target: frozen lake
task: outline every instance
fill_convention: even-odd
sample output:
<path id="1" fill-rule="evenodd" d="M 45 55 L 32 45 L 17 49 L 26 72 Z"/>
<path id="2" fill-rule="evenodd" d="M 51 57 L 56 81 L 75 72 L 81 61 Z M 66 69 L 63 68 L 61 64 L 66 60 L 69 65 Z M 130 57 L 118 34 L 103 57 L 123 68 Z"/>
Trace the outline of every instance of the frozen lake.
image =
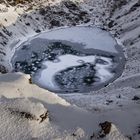
<path id="1" fill-rule="evenodd" d="M 48 32 L 42 33 L 29 39 L 18 47 L 11 61 L 15 71 L 19 71 L 23 72 L 32 76 L 32 81 L 41 87 L 57 93 L 65 93 L 82 92 L 80 93 L 88 92 L 99 89 L 105 86 L 114 80 L 121 75 L 124 66 L 125 60 L 121 46 L 119 46 L 114 38 L 107 32 L 99 28 L 95 27 L 68 27 L 70 28 L 65 28 L 54 30 Z"/>

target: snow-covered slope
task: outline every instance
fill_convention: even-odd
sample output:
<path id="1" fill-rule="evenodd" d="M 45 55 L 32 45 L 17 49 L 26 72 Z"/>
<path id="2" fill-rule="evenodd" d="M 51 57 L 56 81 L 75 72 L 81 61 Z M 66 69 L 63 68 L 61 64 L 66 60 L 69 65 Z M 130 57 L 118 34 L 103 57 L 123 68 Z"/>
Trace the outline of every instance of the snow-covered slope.
<path id="1" fill-rule="evenodd" d="M 77 94 L 67 95 L 60 95 L 72 104 L 75 104 L 92 112 L 92 114 L 82 109 L 71 105 L 53 93 L 49 93 L 42 89 L 38 88 L 34 85 L 30 85 L 23 77 L 16 74 L 0 75 L 0 94 L 9 98 L 19 98 L 24 97 L 29 98 L 28 104 L 32 107 L 36 102 L 40 102 L 43 110 L 50 110 L 50 121 L 44 121 L 42 124 L 35 120 L 28 120 L 14 116 L 21 113 L 11 114 L 8 109 L 10 104 L 12 108 L 14 103 L 21 104 L 19 102 L 23 103 L 23 108 L 15 107 L 19 110 L 24 111 L 24 106 L 24 99 L 17 99 L 17 101 L 9 99 L 1 99 L 0 115 L 2 116 L 1 122 L 7 122 L 5 123 L 1 123 L 0 127 L 4 129 L 1 132 L 2 139 L 6 140 L 11 135 L 13 139 L 37 139 L 66 140 L 78 139 L 82 140 L 91 139 L 98 139 L 99 135 L 101 139 L 113 140 L 112 137 L 117 140 L 116 135 L 119 140 L 128 139 L 140 140 L 139 129 L 139 123 L 140 113 L 139 115 L 140 99 L 140 41 L 140 0 L 90 0 L 70 1 L 54 0 L 56 1 L 37 0 L 24 3 L 24 5 L 21 3 L 17 4 L 2 0 L 0 3 L 0 71 L 3 73 L 10 71 L 10 66 L 9 62 L 13 54 L 15 47 L 17 46 L 29 37 L 50 29 L 63 26 L 87 25 L 92 26 L 97 25 L 111 32 L 117 39 L 119 43 L 123 44 L 123 47 L 126 58 L 126 65 L 122 76 L 106 87 L 98 91 L 90 93 L 86 95 Z M 106 137 L 101 138 L 100 134 L 97 131 L 99 128 L 98 124 L 105 121 L 109 121 L 113 122 L 112 127 Z M 20 133 L 16 134 L 16 129 L 22 126 L 24 126 L 21 132 L 27 134 L 26 136 Z M 15 125 L 15 121 L 21 123 L 21 125 Z M 129 137 L 127 138 L 121 135 L 122 134 Z M 11 132 L 11 127 L 15 128 Z M 56 104 L 53 106 L 49 105 L 51 104 Z M 8 133 L 5 133 L 6 129 Z M 34 112 L 29 114 L 34 114 Z"/>
<path id="2" fill-rule="evenodd" d="M 0 43 L 1 53 L 0 53 L 2 62 L 3 61 L 8 61 L 12 54 L 11 53 L 11 48 L 16 45 L 19 41 L 23 41 L 29 37 L 34 35 L 42 31 L 45 31 L 51 28 L 63 26 L 70 26 L 83 23 L 87 23 L 89 21 L 89 17 L 87 12 L 80 6 L 78 4 L 78 6 L 72 2 L 68 1 L 60 1 L 56 0 L 54 1 L 49 1 L 39 2 L 33 1 L 31 6 L 27 4 L 24 6 L 20 4 L 15 6 L 14 7 L 10 5 L 6 6 L 2 3 L 0 7 L 1 7 L 0 17 Z M 5 62 L 2 64 L 5 65 Z"/>
<path id="3" fill-rule="evenodd" d="M 68 103 L 63 99 L 62 99 L 55 94 L 40 88 L 35 85 L 29 84 L 28 76 L 20 73 L 14 74 L 11 73 L 0 76 L 0 125 L 0 140 L 7 140 L 11 139 L 16 140 L 29 140 L 33 139 L 42 140 L 94 140 L 98 139 L 111 140 L 129 140 L 128 137 L 131 137 L 135 139 L 139 140 L 139 128 L 140 114 L 139 110 L 140 104 L 132 103 L 126 107 L 121 108 L 116 110 L 101 111 L 97 111 L 93 114 Z M 108 123 L 105 121 L 109 121 Z"/>

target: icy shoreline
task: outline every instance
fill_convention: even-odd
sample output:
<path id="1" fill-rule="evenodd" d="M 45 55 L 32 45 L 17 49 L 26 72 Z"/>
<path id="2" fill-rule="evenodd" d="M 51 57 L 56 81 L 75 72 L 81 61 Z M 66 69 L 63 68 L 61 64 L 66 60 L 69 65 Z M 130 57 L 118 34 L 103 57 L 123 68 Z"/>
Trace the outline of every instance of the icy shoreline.
<path id="1" fill-rule="evenodd" d="M 61 28 L 55 30 L 51 30 L 47 32 L 42 33 L 35 36 L 22 43 L 16 51 L 14 56 L 11 60 L 11 62 L 15 71 L 20 71 L 27 74 L 31 74 L 34 83 L 40 86 L 53 92 L 62 93 L 73 92 L 77 91 L 82 93 L 100 89 L 120 76 L 123 70 L 125 61 L 124 55 L 121 46 L 117 44 L 117 42 L 110 34 L 110 33 L 94 26 L 95 27 L 83 26 L 77 26 L 73 27 Z M 67 71 L 67 70 L 71 73 L 67 74 L 72 76 L 62 76 L 65 78 L 60 78 L 56 81 L 62 71 Z M 84 83 L 84 79 L 87 77 L 91 82 Z M 79 70 L 79 72 L 77 73 L 78 67 L 83 67 L 83 72 Z M 72 82 L 72 79 L 75 77 L 76 80 Z M 80 59 L 83 63 L 79 63 Z M 68 69 L 74 69 L 69 71 Z M 84 71 L 87 71 L 86 74 Z M 73 73 L 77 74 L 77 76 Z"/>

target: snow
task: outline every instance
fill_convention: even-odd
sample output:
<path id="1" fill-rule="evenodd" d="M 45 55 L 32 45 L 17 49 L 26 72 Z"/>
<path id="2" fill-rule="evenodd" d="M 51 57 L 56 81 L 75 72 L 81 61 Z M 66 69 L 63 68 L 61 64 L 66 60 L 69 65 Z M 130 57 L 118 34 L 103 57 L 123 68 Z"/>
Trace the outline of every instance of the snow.
<path id="1" fill-rule="evenodd" d="M 47 90 L 47 88 L 56 90 L 60 90 L 59 88 L 53 79 L 55 74 L 60 71 L 73 66 L 78 66 L 82 64 L 78 63 L 78 60 L 81 60 L 85 62 L 83 63 L 90 62 L 94 64 L 95 58 L 95 56 L 89 56 L 83 57 L 72 55 L 64 55 L 59 57 L 58 58 L 59 62 L 45 61 L 43 64 L 46 68 L 40 72 L 39 73 L 41 74 L 36 74 L 40 76 L 39 77 L 37 76 L 38 78 L 34 81 L 37 81 L 38 84 L 42 86 L 40 87 L 45 87 Z"/>
<path id="2" fill-rule="evenodd" d="M 68 55 L 63 55 L 57 58 L 58 62 L 54 61 L 56 62 L 48 61 L 44 61 L 43 64 L 45 67 L 45 68 L 37 73 L 33 79 L 34 83 L 35 83 L 44 88 L 49 89 L 56 91 L 60 91 L 60 87 L 56 85 L 58 84 L 54 82 L 54 76 L 57 72 L 61 71 L 70 67 L 77 66 L 79 66 L 84 63 L 88 63 L 95 64 L 95 62 L 98 57 L 99 56 L 80 56 L 70 55 L 66 54 Z M 103 57 L 102 57 L 99 59 L 105 60 L 110 64 L 105 65 L 101 64 L 96 64 L 95 69 L 97 70 L 97 74 L 96 75 L 102 80 L 99 82 L 103 83 L 107 81 L 113 77 L 113 74 L 108 69 L 112 67 L 112 63 L 110 59 Z"/>
<path id="3" fill-rule="evenodd" d="M 114 124 L 112 124 L 111 129 L 111 131 L 109 135 L 108 134 L 108 139 L 111 140 L 121 140 L 119 139 L 124 140 L 129 140 L 129 138 L 122 135 L 119 131 Z"/>
<path id="4" fill-rule="evenodd" d="M 0 5 L 1 8 L 6 10 L 5 11 L 5 12 L 0 13 L 1 20 L 0 18 L 1 22 L 1 24 L 5 24 L 3 25 L 8 26 L 15 22 L 19 16 L 15 11 L 15 8 L 11 6 L 9 8 L 5 7 L 3 6 L 5 5 Z M 19 12 L 22 14 L 23 12 L 21 8 Z"/>
<path id="5" fill-rule="evenodd" d="M 78 27 L 64 28 L 53 31 L 47 32 L 48 33 L 43 33 L 35 37 L 40 38 L 54 40 L 66 40 L 72 42 L 78 43 L 82 43 L 83 44 L 85 49 L 90 49 L 92 48 L 105 51 L 116 53 L 118 53 L 115 47 L 117 44 L 115 40 L 108 32 L 104 31 L 99 28 L 95 27 L 81 27 L 83 26 Z"/>
<path id="6" fill-rule="evenodd" d="M 2 140 L 8 139 L 23 140 L 31 139 L 48 140 L 59 140 L 57 139 L 66 140 L 89 140 L 93 133 L 96 135 L 94 137 L 95 139 L 100 136 L 98 135 L 100 128 L 99 123 L 106 121 L 112 122 L 111 129 L 110 133 L 105 137 L 108 140 L 112 140 L 112 137 L 121 140 L 127 136 L 132 135 L 137 131 L 136 129 L 140 120 L 140 114 L 139 109 L 140 105 L 135 103 L 128 104 L 122 108 L 104 111 L 97 111 L 93 112 L 93 114 L 89 112 L 68 103 L 63 99 L 59 97 L 55 94 L 38 87 L 34 85 L 28 83 L 28 75 L 24 75 L 19 73 L 12 74 L 7 74 L 0 76 L 0 96 L 1 94 L 0 103 L 0 134 Z M 20 112 L 26 112 L 34 115 L 36 119 L 31 119 L 20 115 Z M 45 113 L 48 109 L 50 115 L 45 120 L 40 122 L 40 115 Z M 134 137 L 137 138 L 137 135 Z"/>
<path id="7" fill-rule="evenodd" d="M 31 85 L 28 80 L 29 76 L 21 74 L 15 74 L 11 73 L 3 75 L 0 75 L 0 94 L 2 97 L 0 101 L 0 135 L 1 140 L 10 140 L 8 139 L 19 140 L 35 139 L 44 140 L 89 140 L 91 135 L 96 134 L 92 139 L 97 139 L 114 140 L 120 139 L 118 140 L 129 139 L 125 136 L 130 136 L 130 139 L 139 140 L 140 138 L 139 132 L 140 112 L 139 110 L 140 106 L 139 100 L 132 100 L 134 96 L 140 97 L 140 87 L 139 89 L 140 81 L 140 58 L 139 56 L 140 52 L 139 43 L 140 45 L 139 30 L 139 16 L 140 10 L 139 5 L 134 11 L 129 11 L 134 4 L 139 2 L 133 0 L 127 1 L 123 6 L 115 7 L 116 8 L 114 12 L 110 9 L 114 6 L 113 3 L 122 2 L 113 0 L 109 1 L 97 0 L 85 0 L 79 5 L 85 8 L 90 15 L 90 20 L 91 26 L 95 24 L 103 26 L 116 36 L 123 45 L 125 55 L 127 56 L 127 62 L 122 76 L 101 90 L 83 95 L 79 94 L 75 95 L 60 95 L 71 103 L 69 103 L 54 93 L 42 89 L 33 84 Z M 48 26 L 49 20 L 44 21 L 42 16 L 36 13 L 37 14 L 28 13 L 33 17 L 39 17 L 40 21 L 35 21 L 30 19 L 26 19 L 21 22 L 17 21 L 16 22 L 18 11 L 8 10 L 10 15 L 8 22 L 4 21 L 4 17 L 9 16 L 8 14 L 0 13 L 0 24 L 7 26 L 8 30 L 14 32 L 12 37 L 7 36 L 0 28 L 1 32 L 9 39 L 0 38 L 0 43 L 6 39 L 7 45 L 0 45 L 1 51 L 8 52 L 6 56 L 0 55 L 1 64 L 7 66 L 9 61 L 7 61 L 11 55 L 11 43 L 21 40 L 23 41 L 27 40 L 29 36 L 33 36 L 37 33 L 33 32 L 37 29 L 37 25 L 41 30 L 49 30 L 44 26 Z M 10 114 L 7 108 L 12 107 L 18 109 L 26 111 L 28 104 L 28 111 L 32 111 L 32 107 L 38 108 L 38 104 L 36 107 L 36 103 L 40 104 L 41 111 L 49 110 L 50 114 L 50 119 L 41 123 L 35 120 L 29 120 L 14 114 Z M 99 138 L 96 132 L 100 129 L 98 124 L 105 121 L 112 121 L 110 133 L 103 138 Z M 63 21 L 63 25 L 72 25 L 68 20 L 64 20 L 62 16 L 58 15 L 59 19 Z M 111 20 L 115 21 L 112 28 L 108 28 L 108 24 Z M 28 27 L 23 23 L 27 22 L 31 23 L 32 27 Z M 34 112 L 38 116 L 40 115 L 40 111 L 38 109 Z M 16 26 L 10 25 L 9 22 L 13 23 L 15 21 Z M 35 1 L 35 4 L 38 5 L 39 1 Z M 82 108 L 82 109 L 76 107 L 76 105 Z M 58 9 L 54 8 L 57 13 Z M 16 15 L 11 19 L 12 15 Z M 27 101 L 23 98 L 28 98 Z M 91 112 L 85 111 L 85 109 L 90 111 Z M 7 57 L 6 61 L 4 57 Z"/>
<path id="8" fill-rule="evenodd" d="M 97 64 L 95 67 L 96 71 L 97 69 L 97 74 L 96 74 L 99 78 L 100 76 L 101 82 L 105 83 L 103 82 L 105 82 L 112 78 L 113 78 L 114 74 L 109 71 L 110 68 L 112 68 L 112 63 L 111 63 L 107 65 Z"/>

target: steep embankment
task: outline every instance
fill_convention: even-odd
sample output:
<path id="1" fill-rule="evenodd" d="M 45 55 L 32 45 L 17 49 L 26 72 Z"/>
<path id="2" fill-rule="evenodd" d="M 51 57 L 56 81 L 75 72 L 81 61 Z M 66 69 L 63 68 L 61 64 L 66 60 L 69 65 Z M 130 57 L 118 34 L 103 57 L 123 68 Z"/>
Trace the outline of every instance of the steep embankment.
<path id="1" fill-rule="evenodd" d="M 86 23 L 90 20 L 89 17 L 88 13 L 78 4 L 77 5 L 74 3 L 70 1 L 44 1 L 36 2 L 38 1 L 34 1 L 30 3 L 20 4 L 14 6 L 13 2 L 12 5 L 8 3 L 7 4 L 1 3 L 1 10 L 0 17 L 1 15 L 0 24 L 0 42 L 1 54 L 0 52 L 1 58 L 1 62 L 4 66 L 6 61 L 10 58 L 11 54 L 11 48 L 13 48 L 16 44 L 18 42 L 22 40 L 22 41 L 26 39 L 30 36 L 32 36 L 43 31 L 45 31 L 52 28 L 63 26 L 70 26 L 78 24 Z"/>
<path id="2" fill-rule="evenodd" d="M 20 1 L 16 3 L 11 1 L 10 2 L 3 0 L 5 1 L 1 1 L 0 17 L 0 57 L 1 59 L 0 64 L 1 72 L 5 73 L 7 69 L 10 68 L 8 63 L 13 53 L 12 53 L 16 45 L 16 44 L 20 43 L 25 40 L 29 37 L 46 30 L 67 25 L 70 26 L 85 24 L 91 25 L 99 25 L 103 28 L 110 31 L 114 36 L 118 38 L 120 42 L 124 45 L 124 52 L 126 56 L 126 65 L 123 73 L 121 77 L 117 80 L 112 83 L 108 86 L 102 89 L 91 94 L 96 96 L 86 95 L 82 95 L 77 97 L 77 95 L 69 96 L 62 96 L 64 97 L 73 103 L 75 103 L 80 106 L 85 107 L 93 111 L 95 106 L 103 105 L 108 107 L 111 101 L 112 106 L 120 106 L 124 104 L 124 100 L 131 103 L 131 99 L 139 93 L 140 78 L 139 74 L 140 68 L 140 56 L 139 58 L 140 51 L 139 47 L 140 41 L 140 36 L 139 32 L 140 26 L 140 0 L 132 1 L 134 0 L 129 1 L 125 0 L 125 1 L 120 0 L 116 2 L 115 0 L 98 0 L 90 1 L 92 0 L 75 2 L 69 1 L 47 1 L 43 0 L 38 2 L 39 1 Z M 107 93 L 105 97 L 100 95 Z M 120 101 L 120 96 L 124 97 Z"/>

